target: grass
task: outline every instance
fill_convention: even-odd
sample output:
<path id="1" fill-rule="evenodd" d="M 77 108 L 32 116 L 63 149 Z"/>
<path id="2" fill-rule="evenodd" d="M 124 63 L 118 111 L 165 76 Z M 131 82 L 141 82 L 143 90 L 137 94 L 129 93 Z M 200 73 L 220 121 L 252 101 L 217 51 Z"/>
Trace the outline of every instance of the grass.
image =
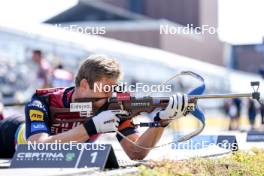
<path id="1" fill-rule="evenodd" d="M 164 160 L 162 161 L 151 161 L 146 165 L 138 167 L 140 171 L 137 176 L 193 176 L 191 175 L 200 176 L 264 176 L 264 150 L 255 148 L 250 149 L 252 150 L 246 151 L 237 151 L 230 155 L 224 157 L 213 159 L 198 158 L 181 161 Z"/>

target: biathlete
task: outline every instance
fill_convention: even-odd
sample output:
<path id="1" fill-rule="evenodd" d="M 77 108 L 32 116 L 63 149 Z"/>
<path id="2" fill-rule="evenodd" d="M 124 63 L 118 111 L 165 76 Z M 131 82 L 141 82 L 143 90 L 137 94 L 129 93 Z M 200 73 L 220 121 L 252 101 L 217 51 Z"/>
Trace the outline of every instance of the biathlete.
<path id="1" fill-rule="evenodd" d="M 96 140 L 100 134 L 119 131 L 125 136 L 139 145 L 146 147 L 154 147 L 159 140 L 165 127 L 149 128 L 140 136 L 131 120 L 120 120 L 117 116 L 126 112 L 121 112 L 107 110 L 108 103 L 106 99 L 100 99 L 93 104 L 99 109 L 93 117 L 88 120 L 84 117 L 80 116 L 78 112 L 65 113 L 61 112 L 54 112 L 54 109 L 70 108 L 70 103 L 75 101 L 77 98 L 90 97 L 88 98 L 99 97 L 112 97 L 112 92 L 97 92 L 93 89 L 95 84 L 99 84 L 111 86 L 116 85 L 121 73 L 119 64 L 115 60 L 102 55 L 92 55 L 83 62 L 78 71 L 75 80 L 75 86 L 66 88 L 54 88 L 37 90 L 30 102 L 25 105 L 25 114 L 21 117 L 10 117 L 0 121 L 0 158 L 11 158 L 15 151 L 15 144 L 24 144 L 28 142 L 47 143 L 52 143 L 58 141 L 63 143 L 67 143 L 72 141 L 81 143 L 88 142 L 92 142 Z M 170 97 L 169 105 L 164 109 L 152 114 L 152 120 L 168 119 L 180 117 L 187 111 L 188 99 L 185 94 L 178 93 Z M 149 150 L 138 147 L 127 140 L 123 139 L 118 133 L 116 136 L 122 147 L 128 156 L 132 159 L 142 159 L 148 154 Z"/>

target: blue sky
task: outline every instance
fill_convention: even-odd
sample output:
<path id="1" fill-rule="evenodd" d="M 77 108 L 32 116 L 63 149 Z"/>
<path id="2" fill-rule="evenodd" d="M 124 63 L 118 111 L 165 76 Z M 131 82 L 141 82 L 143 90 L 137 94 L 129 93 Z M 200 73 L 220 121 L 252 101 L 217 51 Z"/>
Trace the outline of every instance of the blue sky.
<path id="1" fill-rule="evenodd" d="M 231 43 L 261 43 L 264 35 L 264 19 L 263 21 L 264 13 L 264 0 L 219 0 L 219 36 L 221 40 Z M 61 12 L 66 9 L 74 5 L 79 1 L 75 0 L 0 0 L 0 24 L 7 23 L 13 23 L 17 24 L 28 23 L 38 23 Z"/>

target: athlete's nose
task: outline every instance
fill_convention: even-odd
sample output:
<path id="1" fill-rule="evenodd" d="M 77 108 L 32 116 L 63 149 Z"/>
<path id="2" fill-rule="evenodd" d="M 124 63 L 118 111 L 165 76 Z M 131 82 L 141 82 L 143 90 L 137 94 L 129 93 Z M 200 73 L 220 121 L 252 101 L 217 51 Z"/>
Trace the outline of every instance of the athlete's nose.
<path id="1" fill-rule="evenodd" d="M 112 94 L 113 94 L 111 91 L 106 93 L 108 95 L 106 96 L 110 98 L 111 96 L 112 98 Z"/>

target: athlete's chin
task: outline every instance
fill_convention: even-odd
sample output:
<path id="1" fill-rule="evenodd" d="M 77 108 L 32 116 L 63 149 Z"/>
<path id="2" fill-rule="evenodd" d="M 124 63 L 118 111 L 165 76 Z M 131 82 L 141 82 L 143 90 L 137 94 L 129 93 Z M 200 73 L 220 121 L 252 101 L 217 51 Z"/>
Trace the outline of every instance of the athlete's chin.
<path id="1" fill-rule="evenodd" d="M 106 100 L 102 99 L 104 100 L 99 100 L 94 103 L 94 106 L 97 108 L 99 108 L 103 106 L 106 102 Z"/>

